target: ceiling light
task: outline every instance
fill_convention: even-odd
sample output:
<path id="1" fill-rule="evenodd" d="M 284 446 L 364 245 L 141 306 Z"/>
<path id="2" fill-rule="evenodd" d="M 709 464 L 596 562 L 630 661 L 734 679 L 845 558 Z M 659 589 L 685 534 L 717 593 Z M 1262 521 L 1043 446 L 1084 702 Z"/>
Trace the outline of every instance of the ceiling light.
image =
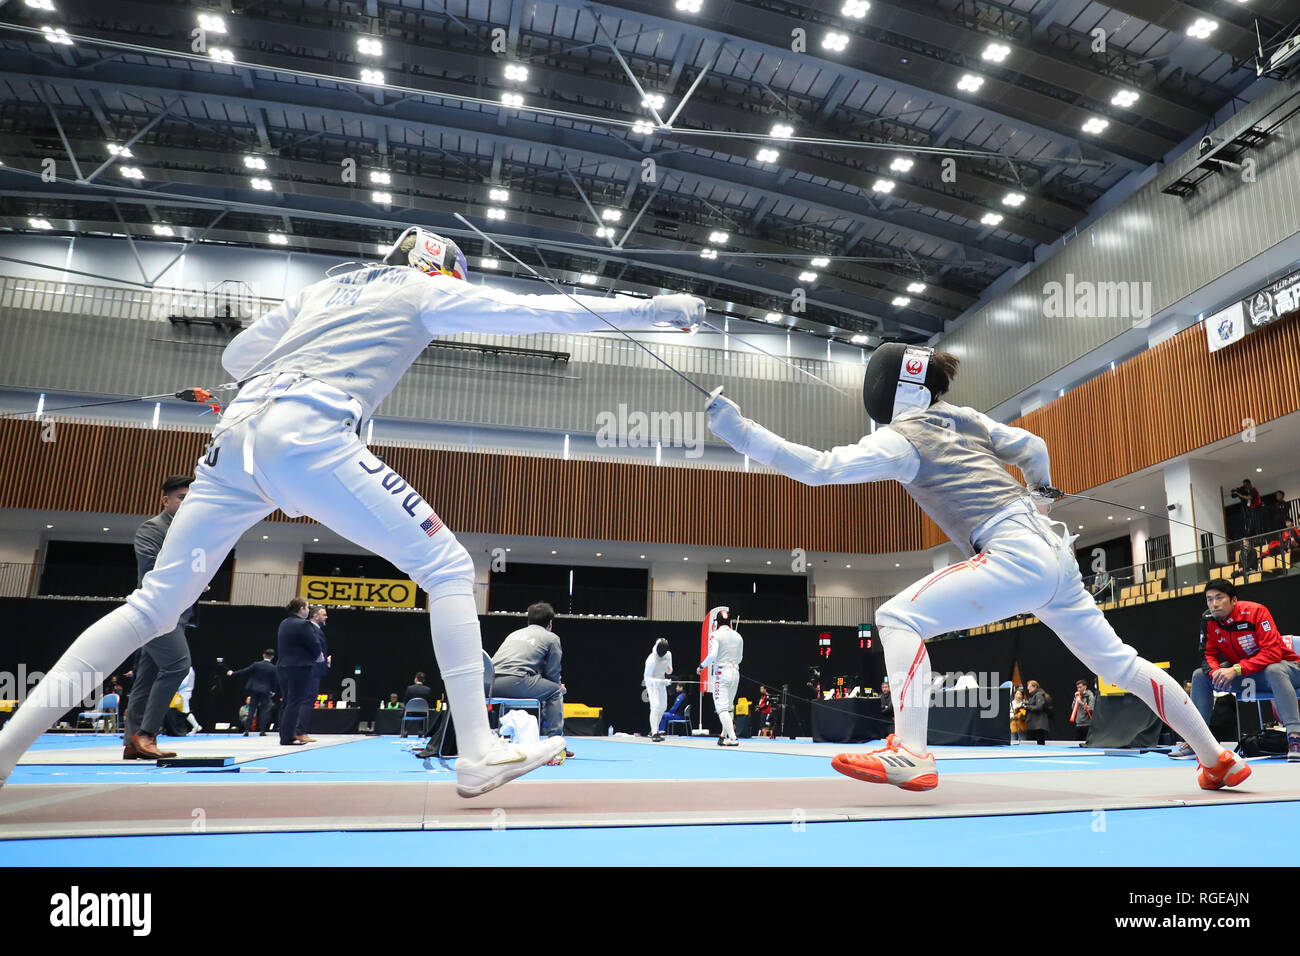
<path id="1" fill-rule="evenodd" d="M 360 74 L 361 82 L 366 84 L 380 86 L 385 85 L 385 77 L 382 71 L 370 69 L 362 69 Z"/>
<path id="2" fill-rule="evenodd" d="M 729 240 L 729 233 L 718 231 L 712 231 L 709 236 L 709 242 L 718 245 L 725 245 Z"/>
<path id="3" fill-rule="evenodd" d="M 378 56 L 383 55 L 382 43 L 377 39 L 369 37 L 359 37 L 357 40 L 357 48 L 359 53 L 363 55 Z"/>
<path id="4" fill-rule="evenodd" d="M 810 283 L 815 281 L 818 277 L 817 273 L 810 271 L 804 271 L 799 274 L 798 278 L 800 282 Z"/>
<path id="5" fill-rule="evenodd" d="M 809 264 L 815 268 L 824 268 L 829 266 L 830 260 L 828 257 L 814 257 Z"/>
<path id="6" fill-rule="evenodd" d="M 1114 520 L 1114 516 L 1113 515 L 1109 515 L 1111 516 L 1108 516 L 1108 520 Z"/>
<path id="7" fill-rule="evenodd" d="M 139 180 L 143 179 L 143 172 L 137 167 L 120 167 L 120 174 L 125 177 L 134 180 Z"/>
<path id="8" fill-rule="evenodd" d="M 702 0 L 676 0 L 675 6 L 677 10 L 689 13 L 696 13 L 700 12 L 702 5 Z"/>
<path id="9" fill-rule="evenodd" d="M 130 149 L 110 142 L 107 146 L 108 152 L 114 156 L 119 156 L 125 158 L 134 158 Z"/>
<path id="10" fill-rule="evenodd" d="M 520 94 L 510 92 L 502 93 L 501 100 L 503 106 L 515 108 L 522 107 L 524 102 L 524 97 Z"/>
<path id="11" fill-rule="evenodd" d="M 253 189 L 263 191 L 270 191 L 272 188 L 272 184 L 268 179 L 260 178 L 253 178 L 249 181 Z"/>
<path id="12" fill-rule="evenodd" d="M 770 566 L 773 563 L 771 562 L 773 561 L 769 560 L 765 562 L 767 563 L 766 564 Z"/>
<path id="13" fill-rule="evenodd" d="M 793 126 L 786 124 L 775 124 L 772 128 L 770 134 L 773 138 L 787 139 L 793 135 Z"/>
<path id="14" fill-rule="evenodd" d="M 318 538 L 314 538 L 312 539 L 314 543 L 317 543 L 321 540 Z"/>
<path id="15" fill-rule="evenodd" d="M 491 220 L 504 220 L 506 216 L 506 211 L 503 209 L 492 207 L 487 210 L 487 218 Z"/>
<path id="16" fill-rule="evenodd" d="M 1002 198 L 1002 203 L 1010 207 L 1017 208 L 1023 204 L 1026 198 L 1023 194 L 1016 192 L 1010 192 Z"/>
<path id="17" fill-rule="evenodd" d="M 390 205 L 392 202 L 392 196 L 389 192 L 373 191 L 371 195 L 372 202 L 384 205 Z"/>
<path id="18" fill-rule="evenodd" d="M 1092 118 L 1083 124 L 1082 128 L 1083 132 L 1091 134 L 1098 134 L 1108 127 L 1109 123 L 1106 119 Z"/>
<path id="19" fill-rule="evenodd" d="M 553 555 L 557 554 L 557 552 L 556 550 L 552 550 L 551 553 Z"/>
<path id="20" fill-rule="evenodd" d="M 224 48 L 212 47 L 209 50 L 209 56 L 216 61 L 226 63 L 233 63 L 235 59 L 233 51 Z"/>
<path id="21" fill-rule="evenodd" d="M 602 210 L 601 215 L 602 219 L 613 222 L 617 222 L 621 221 L 623 214 L 622 210 L 613 208 L 607 208 Z"/>
<path id="22" fill-rule="evenodd" d="M 1111 98 L 1111 104 L 1121 108 L 1130 108 L 1139 98 L 1139 94 L 1131 90 L 1120 90 Z"/>
<path id="23" fill-rule="evenodd" d="M 990 43 L 982 53 L 982 60 L 998 63 L 1003 62 L 1011 52 L 1009 47 L 1005 45 L 996 43 Z"/>
<path id="24" fill-rule="evenodd" d="M 505 202 L 509 201 L 509 190 L 498 188 L 494 188 L 489 191 L 489 197 L 492 202 Z"/>
<path id="25" fill-rule="evenodd" d="M 869 340 L 867 335 L 859 333 L 852 336 L 851 340 L 851 344 L 860 345 L 867 344 Z"/>
<path id="26" fill-rule="evenodd" d="M 1262 468 L 1258 468 L 1258 467 L 1255 469 L 1257 473 L 1261 473 L 1262 472 Z"/>
<path id="27" fill-rule="evenodd" d="M 174 236 L 174 231 L 170 226 L 163 224 L 155 224 L 152 228 L 155 235 L 166 237 L 170 237 Z"/>
<path id="28" fill-rule="evenodd" d="M 506 80 L 515 81 L 523 81 L 527 79 L 528 71 L 526 67 L 518 64 L 507 64 L 504 69 L 504 76 Z"/>
<path id="29" fill-rule="evenodd" d="M 776 323 L 782 320 L 782 316 L 780 313 L 772 312 L 768 312 L 765 316 L 765 321 L 771 323 Z"/>
<path id="30" fill-rule="evenodd" d="M 924 283 L 914 282 L 907 285 L 907 290 L 909 293 L 918 294 L 923 292 L 926 287 Z"/>
<path id="31" fill-rule="evenodd" d="M 841 11 L 842 15 L 860 19 L 866 16 L 869 6 L 868 0 L 846 0 Z"/>
<path id="32" fill-rule="evenodd" d="M 759 162 L 768 163 L 776 162 L 779 157 L 779 151 L 772 149 L 765 148 L 758 151 L 756 158 Z"/>
<path id="33" fill-rule="evenodd" d="M 72 41 L 68 36 L 66 30 L 62 28 L 52 28 L 42 25 L 41 30 L 47 40 L 52 43 L 62 45 L 72 45 Z"/>
<path id="34" fill-rule="evenodd" d="M 1207 39 L 1218 27 L 1218 23 L 1204 18 L 1198 18 L 1195 22 L 1187 28 L 1186 34 L 1196 39 Z"/>
<path id="35" fill-rule="evenodd" d="M 957 88 L 962 91 L 969 92 L 977 92 L 985 82 L 983 77 L 971 74 L 964 74 L 957 83 Z"/>
<path id="36" fill-rule="evenodd" d="M 381 243 L 376 245 L 376 252 L 382 257 L 387 257 L 392 250 L 393 246 L 390 244 L 383 244 Z"/>
<path id="37" fill-rule="evenodd" d="M 584 273 L 579 276 L 579 283 L 586 285 L 592 285 L 596 283 L 598 277 L 594 274 L 588 273 Z"/>
<path id="38" fill-rule="evenodd" d="M 731 563 L 731 559 L 725 559 L 724 563 Z"/>
<path id="39" fill-rule="evenodd" d="M 849 35 L 837 32 L 828 32 L 822 37 L 821 44 L 823 48 L 835 52 L 842 52 L 847 46 L 849 42 Z"/>
<path id="40" fill-rule="evenodd" d="M 906 307 L 911 301 L 910 297 L 904 296 L 897 296 L 893 298 L 892 303 L 895 307 Z"/>
<path id="41" fill-rule="evenodd" d="M 35 9 L 53 12 L 54 8 L 52 0 L 26 0 L 26 5 Z"/>
<path id="42" fill-rule="evenodd" d="M 1139 506 L 1139 510 L 1145 510 L 1145 506 L 1143 505 L 1144 506 Z"/>
<path id="43" fill-rule="evenodd" d="M 645 559 L 646 555 L 642 554 L 640 555 L 640 559 Z"/>
<path id="44" fill-rule="evenodd" d="M 1001 223 L 1003 219 L 1003 217 L 1000 213 L 988 212 L 983 215 L 981 219 L 982 224 L 990 226 L 995 226 Z"/>
<path id="45" fill-rule="evenodd" d="M 897 184 L 892 180 L 881 178 L 876 181 L 872 187 L 873 191 L 885 193 L 891 192 Z"/>
<path id="46" fill-rule="evenodd" d="M 601 226 L 596 229 L 596 236 L 599 238 L 609 238 L 613 236 L 614 232 L 613 227 Z"/>
<path id="47" fill-rule="evenodd" d="M 594 555 L 597 557 L 602 557 L 602 553 L 600 552 L 598 552 Z"/>
<path id="48" fill-rule="evenodd" d="M 104 532 L 108 532 L 110 529 L 108 527 L 104 527 L 102 529 Z"/>
<path id="49" fill-rule="evenodd" d="M 209 14 L 202 13 L 198 15 L 198 23 L 200 28 L 205 31 L 225 35 L 227 31 L 224 21 L 221 17 Z"/>
<path id="50" fill-rule="evenodd" d="M 282 233 L 271 233 L 267 235 L 270 242 L 275 245 L 282 246 L 287 245 L 288 241 L 288 237 Z"/>
<path id="51" fill-rule="evenodd" d="M 652 93 L 645 96 L 641 102 L 641 106 L 655 110 L 663 109 L 666 101 L 662 94 Z"/>
<path id="52" fill-rule="evenodd" d="M 689 557 L 687 556 L 682 558 L 685 561 L 689 561 Z"/>
<path id="53" fill-rule="evenodd" d="M 267 165 L 266 160 L 258 156 L 246 155 L 243 158 L 243 163 L 246 168 L 261 171 L 267 170 Z"/>
<path id="54" fill-rule="evenodd" d="M 907 172 L 914 166 L 914 160 L 903 157 L 898 157 L 891 160 L 890 169 L 897 172 Z"/>
<path id="55" fill-rule="evenodd" d="M 369 173 L 369 179 L 372 184 L 383 185 L 391 185 L 391 175 L 389 172 L 380 170 L 371 170 Z"/>
<path id="56" fill-rule="evenodd" d="M 54 526 L 52 524 L 48 524 L 45 526 L 47 530 L 50 529 L 52 529 Z"/>
<path id="57" fill-rule="evenodd" d="M 700 251 L 700 257 L 704 259 L 717 259 L 717 251 L 714 249 L 706 247 Z"/>
<path id="58" fill-rule="evenodd" d="M 654 127 L 649 121 L 639 120 L 634 122 L 632 129 L 634 134 L 645 135 L 652 134 Z"/>
<path id="59" fill-rule="evenodd" d="M 499 261 L 495 258 L 482 258 L 480 261 L 480 267 L 486 269 L 494 270 L 499 268 Z"/>
<path id="60" fill-rule="evenodd" d="M 47 219 L 41 218 L 29 218 L 28 221 L 30 226 L 35 229 L 46 230 L 52 229 L 52 225 Z"/>

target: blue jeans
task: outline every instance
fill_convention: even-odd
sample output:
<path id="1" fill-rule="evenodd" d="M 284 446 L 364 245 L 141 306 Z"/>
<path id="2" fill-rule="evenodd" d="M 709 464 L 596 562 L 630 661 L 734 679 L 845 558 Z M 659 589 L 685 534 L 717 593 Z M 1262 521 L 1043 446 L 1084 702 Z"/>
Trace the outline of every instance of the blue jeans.
<path id="1" fill-rule="evenodd" d="M 497 674 L 492 685 L 492 696 L 528 699 L 536 698 L 541 702 L 542 710 L 540 732 L 542 736 L 560 736 L 563 732 L 563 691 L 560 685 L 536 675 L 507 675 Z"/>
<path id="2" fill-rule="evenodd" d="M 1285 661 L 1267 666 L 1264 671 L 1236 678 L 1229 689 L 1240 700 L 1252 701 L 1259 694 L 1271 691 L 1274 705 L 1288 733 L 1300 733 L 1300 705 L 1297 701 L 1297 691 L 1300 687 L 1300 666 L 1294 662 Z M 1214 689 L 1207 666 L 1203 666 L 1193 672 L 1191 698 L 1198 711 L 1208 724 L 1214 701 Z"/>

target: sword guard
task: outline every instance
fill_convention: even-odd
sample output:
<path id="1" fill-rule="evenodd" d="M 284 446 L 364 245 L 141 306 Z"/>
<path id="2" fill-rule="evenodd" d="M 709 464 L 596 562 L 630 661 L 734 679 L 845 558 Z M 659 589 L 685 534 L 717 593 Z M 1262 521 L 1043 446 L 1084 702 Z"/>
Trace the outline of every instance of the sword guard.
<path id="1" fill-rule="evenodd" d="M 1036 494 L 1053 500 L 1057 500 L 1065 497 L 1065 493 L 1054 487 L 1047 485 L 1043 485 L 1035 488 L 1034 490 Z"/>

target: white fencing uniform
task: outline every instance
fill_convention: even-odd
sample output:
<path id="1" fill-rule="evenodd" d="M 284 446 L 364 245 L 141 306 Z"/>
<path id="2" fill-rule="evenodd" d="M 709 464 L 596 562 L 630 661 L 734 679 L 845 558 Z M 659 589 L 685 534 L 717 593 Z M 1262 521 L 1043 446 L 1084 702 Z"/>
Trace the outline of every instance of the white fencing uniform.
<path id="1" fill-rule="evenodd" d="M 740 634 L 724 623 L 713 631 L 709 640 L 707 657 L 700 664 L 701 668 L 713 666 L 711 685 L 715 708 L 723 727 L 724 737 L 729 740 L 736 740 L 733 720 L 734 704 L 739 684 L 739 669 L 743 656 L 743 640 Z"/>
<path id="2" fill-rule="evenodd" d="M 357 431 L 435 335 L 469 331 L 512 334 L 546 331 L 581 332 L 608 328 L 578 302 L 618 324 L 645 329 L 657 319 L 677 320 L 671 306 L 644 299 L 519 295 L 405 267 L 369 267 L 322 280 L 300 291 L 234 338 L 222 355 L 223 366 L 245 385 L 224 413 L 150 573 L 122 605 L 83 632 L 0 732 L 0 784 L 30 745 L 71 705 L 97 689 L 97 684 L 149 638 L 173 629 L 182 611 L 194 603 L 242 534 L 279 506 L 288 516 L 309 515 L 349 540 L 393 563 L 427 591 L 435 651 L 456 725 L 461 755 L 478 762 L 494 744 L 483 703 L 482 650 L 474 598 L 472 558 L 417 490 L 366 448 Z"/>
<path id="3" fill-rule="evenodd" d="M 667 708 L 667 687 L 670 682 L 665 676 L 672 672 L 672 656 L 670 651 L 662 657 L 658 656 L 653 648 L 646 660 L 643 675 L 650 706 L 650 735 L 658 733 L 660 721 Z"/>
<path id="4" fill-rule="evenodd" d="M 1083 586 L 1071 538 L 1058 535 L 1027 493 L 1003 467 L 1003 463 L 1018 465 L 1031 488 L 1051 484 L 1047 444 L 1028 431 L 1003 425 L 974 410 L 939 402 L 926 409 L 909 411 L 854 445 L 822 452 L 784 440 L 743 417 L 734 403 L 721 399 L 710 407 L 710 428 L 740 452 L 810 486 L 895 479 L 971 558 L 926 576 L 883 605 L 876 613 L 896 706 L 896 733 L 901 744 L 920 754 L 926 753 L 931 670 L 923 639 L 939 634 L 983 625 L 1019 613 L 1035 613 L 1096 674 L 1140 697 L 1188 742 L 1206 767 L 1214 766 L 1221 750 L 1181 686 L 1122 642 Z"/>

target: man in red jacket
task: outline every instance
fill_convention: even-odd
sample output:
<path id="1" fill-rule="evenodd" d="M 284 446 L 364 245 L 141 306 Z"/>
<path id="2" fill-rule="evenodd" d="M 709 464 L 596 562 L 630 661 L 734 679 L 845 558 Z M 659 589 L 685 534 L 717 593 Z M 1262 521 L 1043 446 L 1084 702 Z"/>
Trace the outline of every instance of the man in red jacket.
<path id="1" fill-rule="evenodd" d="M 1288 747 L 1287 762 L 1300 762 L 1300 706 L 1297 702 L 1297 690 L 1300 686 L 1300 660 L 1290 638 L 1280 634 L 1268 609 L 1261 604 L 1237 599 L 1237 587 L 1227 580 L 1214 579 L 1205 586 L 1207 613 L 1204 651 L 1205 663 L 1192 674 L 1191 700 L 1208 723 L 1213 703 L 1213 690 L 1229 691 L 1248 700 L 1258 692 L 1271 689 L 1275 708 L 1286 728 Z M 1195 756 L 1190 747 L 1182 743 L 1169 755 L 1177 760 Z"/>

